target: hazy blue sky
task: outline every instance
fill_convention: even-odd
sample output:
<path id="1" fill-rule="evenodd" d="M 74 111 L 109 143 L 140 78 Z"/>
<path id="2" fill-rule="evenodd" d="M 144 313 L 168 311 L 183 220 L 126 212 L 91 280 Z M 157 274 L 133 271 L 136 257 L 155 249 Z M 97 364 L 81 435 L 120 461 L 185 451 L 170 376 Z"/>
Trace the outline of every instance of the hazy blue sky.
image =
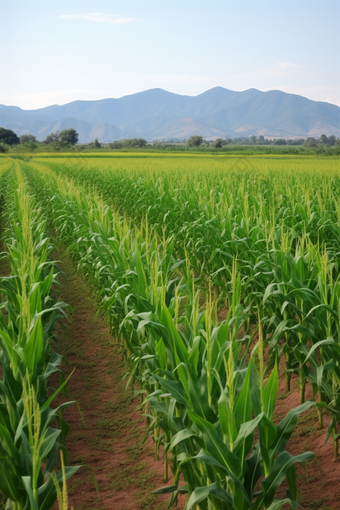
<path id="1" fill-rule="evenodd" d="M 95 99 L 120 96 L 157 87 L 181 94 L 196 95 L 217 85 L 237 91 L 254 88 L 264 91 L 274 89 L 300 94 L 312 99 L 340 104 L 340 0 L 179 0 L 0 0 L 1 65 L 0 70 L 0 103 L 28 108 L 35 108 L 52 104 L 61 104 L 78 99 Z"/>

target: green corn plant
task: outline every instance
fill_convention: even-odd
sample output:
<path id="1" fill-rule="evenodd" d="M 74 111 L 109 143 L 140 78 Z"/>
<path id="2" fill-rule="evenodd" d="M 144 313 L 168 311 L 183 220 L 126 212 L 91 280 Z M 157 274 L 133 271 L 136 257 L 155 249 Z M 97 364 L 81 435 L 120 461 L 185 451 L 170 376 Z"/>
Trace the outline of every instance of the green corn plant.
<path id="1" fill-rule="evenodd" d="M 55 473 L 52 473 L 52 477 L 55 488 L 57 494 L 57 498 L 59 510 L 69 510 L 68 502 L 67 483 L 67 479 L 64 461 L 63 453 L 61 450 L 60 455 L 61 464 L 62 480 L 62 489 L 60 488 L 60 484 Z M 71 506 L 71 510 L 74 508 Z"/>
<path id="2" fill-rule="evenodd" d="M 286 476 L 289 487 L 288 500 L 293 502 L 296 497 L 293 466 L 295 462 L 307 460 L 312 454 L 291 459 L 285 448 L 299 413 L 313 404 L 308 402 L 289 415 L 286 422 L 277 427 L 272 423 L 277 372 L 275 364 L 267 384 L 263 384 L 264 368 L 260 358 L 260 376 L 256 376 L 252 361 L 248 370 L 243 364 L 246 358 L 240 348 L 249 342 L 251 320 L 263 298 L 263 292 L 273 281 L 274 253 L 279 245 L 282 226 L 276 231 L 273 204 L 260 203 L 262 208 L 252 205 L 257 215 L 270 213 L 270 222 L 263 225 L 263 242 L 261 229 L 251 223 L 249 195 L 244 201 L 232 233 L 232 243 L 225 241 L 225 253 L 229 253 L 229 259 L 222 271 L 229 309 L 227 320 L 217 326 L 211 297 L 203 310 L 199 310 L 199 296 L 190 277 L 191 269 L 203 271 L 210 263 L 202 246 L 198 246 L 200 253 L 198 260 L 188 255 L 190 269 L 181 268 L 183 281 L 177 271 L 182 256 L 172 256 L 180 242 L 175 235 L 173 248 L 163 250 L 155 234 L 149 243 L 149 222 L 129 232 L 128 219 L 122 218 L 99 197 L 45 169 L 41 164 L 38 178 L 29 172 L 54 210 L 55 225 L 64 238 L 78 266 L 94 284 L 102 304 L 106 308 L 113 328 L 118 329 L 121 343 L 132 366 L 130 374 L 143 388 L 156 444 L 162 442 L 166 453 L 172 455 L 170 462 L 177 484 L 166 491 L 174 493 L 171 502 L 175 501 L 177 492 L 188 492 L 190 505 L 231 508 L 235 501 L 242 508 L 279 507 L 275 500 L 277 488 Z M 293 315 L 289 330 L 281 330 L 292 336 L 300 354 L 299 369 L 306 378 L 307 338 L 314 339 L 312 313 L 317 295 L 314 287 L 299 283 L 294 271 L 304 280 L 309 276 L 298 259 L 289 276 L 293 283 L 286 292 Z M 233 427 L 231 417 L 235 410 L 246 376 L 253 381 L 249 400 L 251 408 L 250 418 Z M 213 195 L 204 211 L 209 223 L 201 222 L 199 215 L 195 228 L 186 238 L 186 249 L 194 238 L 193 232 L 209 231 L 216 199 Z M 269 317 L 259 328 L 261 338 L 258 350 L 262 355 L 267 334 L 279 319 Z M 301 215 L 300 237 L 303 233 L 308 215 L 296 208 L 294 217 Z M 255 469 L 257 483 L 263 475 L 260 491 L 247 480 Z M 275 439 L 288 424 L 290 433 L 276 444 Z M 246 461 L 253 446 L 253 435 L 257 427 L 260 441 Z M 260 291 L 256 287 L 256 272 L 260 266 L 262 278 Z M 264 243 L 267 249 L 272 245 L 273 253 L 261 260 Z M 184 488 L 177 485 L 181 471 L 186 481 Z M 223 451 L 222 460 L 214 448 L 217 443 Z M 228 419 L 221 420 L 225 409 L 229 409 Z M 243 292 L 244 287 L 252 291 L 246 299 Z M 291 239 L 286 243 L 293 251 L 294 243 Z M 234 263 L 237 256 L 239 275 Z M 247 328 L 243 337 L 240 326 Z M 220 398 L 229 405 L 219 405 Z"/>
<path id="3" fill-rule="evenodd" d="M 163 488 L 155 492 L 162 493 L 171 492 L 175 495 L 179 492 L 189 492 L 188 508 L 231 508 L 268 508 L 281 507 L 288 502 L 294 503 L 297 497 L 294 470 L 294 463 L 303 462 L 314 456 L 309 452 L 295 458 L 286 452 L 285 448 L 300 413 L 308 409 L 314 402 L 308 402 L 290 412 L 278 426 L 273 426 L 273 415 L 277 395 L 278 377 L 276 365 L 264 387 L 263 380 L 264 375 L 263 358 L 263 340 L 260 333 L 259 347 L 260 371 L 259 377 L 251 360 L 247 370 L 240 368 L 234 371 L 233 341 L 230 342 L 226 361 L 225 388 L 221 385 L 218 404 L 209 415 L 209 402 L 207 396 L 205 406 L 202 401 L 204 393 L 200 395 L 201 400 L 200 404 L 187 395 L 184 384 L 181 393 L 179 385 L 164 379 L 159 381 L 165 391 L 171 392 L 174 401 L 185 401 L 191 423 L 190 428 L 181 429 L 173 438 L 170 447 L 178 450 L 177 455 L 179 462 L 176 473 L 175 480 L 179 479 L 179 471 L 183 472 L 186 485 L 181 487 L 177 485 Z M 287 498 L 279 502 L 276 499 L 276 490 L 286 477 L 289 488 Z M 259 432 L 259 442 L 253 446 L 254 432 L 257 427 Z M 260 491 L 258 486 L 261 475 L 263 478 Z M 186 376 L 190 386 L 190 375 Z M 174 496 L 169 504 L 176 500 Z"/>
<path id="4" fill-rule="evenodd" d="M 44 230 L 46 224 L 33 199 L 28 196 L 25 182 L 18 166 L 15 167 L 15 174 L 9 175 L 5 190 L 7 230 L 5 237 L 7 245 L 7 255 L 11 268 L 11 276 L 0 278 L 0 292 L 4 300 L 1 304 L 0 325 L 0 362 L 2 370 L 0 381 L 0 490 L 7 499 L 6 508 L 16 510 L 28 508 L 40 510 L 51 508 L 57 497 L 50 473 L 56 465 L 58 449 L 63 448 L 67 459 L 64 443 L 69 427 L 62 417 L 62 411 L 73 402 L 65 403 L 54 410 L 49 407 L 57 393 L 65 386 L 66 381 L 47 399 L 47 382 L 50 375 L 55 372 L 61 373 L 59 367 L 62 357 L 50 351 L 50 344 L 56 320 L 64 315 L 65 303 L 56 303 L 52 295 L 52 285 L 56 282 L 52 263 L 48 258 L 51 252 L 50 241 Z M 78 468 L 67 468 L 67 476 L 71 476 Z"/>

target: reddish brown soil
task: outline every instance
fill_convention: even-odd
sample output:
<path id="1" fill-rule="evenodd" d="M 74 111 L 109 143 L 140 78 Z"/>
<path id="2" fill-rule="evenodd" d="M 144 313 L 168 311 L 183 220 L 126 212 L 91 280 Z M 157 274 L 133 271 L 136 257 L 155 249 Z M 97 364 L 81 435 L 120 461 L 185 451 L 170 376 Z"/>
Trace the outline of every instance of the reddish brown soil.
<path id="1" fill-rule="evenodd" d="M 77 510 L 136 510 L 146 509 L 162 510 L 166 508 L 169 496 L 152 495 L 150 491 L 165 485 L 163 478 L 163 461 L 154 461 L 154 444 L 150 438 L 143 447 L 142 443 L 146 432 L 146 423 L 140 412 L 136 412 L 139 400 L 134 398 L 131 390 L 125 391 L 126 381 L 122 381 L 126 369 L 118 346 L 114 344 L 104 319 L 98 316 L 95 300 L 83 277 L 75 272 L 68 257 L 62 254 L 60 267 L 66 274 L 62 280 L 62 299 L 72 306 L 71 321 L 60 335 L 60 344 L 57 349 L 65 355 L 70 366 L 65 369 L 69 372 L 76 366 L 76 370 L 68 385 L 71 399 L 79 403 L 85 423 L 83 424 L 76 406 L 70 407 L 65 416 L 71 427 L 67 440 L 67 445 L 71 464 L 76 465 L 81 464 L 90 466 L 99 486 L 99 495 L 97 494 L 89 470 L 83 469 L 68 481 L 69 503 Z"/>

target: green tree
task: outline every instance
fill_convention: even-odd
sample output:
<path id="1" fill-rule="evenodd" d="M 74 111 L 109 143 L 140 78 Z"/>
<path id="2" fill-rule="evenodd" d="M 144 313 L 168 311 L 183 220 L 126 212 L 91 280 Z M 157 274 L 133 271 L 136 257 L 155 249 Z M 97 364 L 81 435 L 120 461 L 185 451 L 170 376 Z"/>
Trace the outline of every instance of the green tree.
<path id="1" fill-rule="evenodd" d="M 203 138 L 202 136 L 194 135 L 190 137 L 187 143 L 189 147 L 195 147 L 200 146 L 203 142 Z"/>
<path id="2" fill-rule="evenodd" d="M 214 147 L 219 148 L 224 147 L 222 146 L 228 145 L 229 142 L 225 139 L 221 138 L 217 138 L 214 144 L 213 145 Z"/>
<path id="3" fill-rule="evenodd" d="M 147 145 L 147 141 L 145 139 L 141 138 L 134 138 L 132 139 L 128 139 L 122 140 L 123 146 L 132 147 L 137 147 L 141 148 Z"/>
<path id="4" fill-rule="evenodd" d="M 20 140 L 18 136 L 12 130 L 1 127 L 0 128 L 0 143 L 11 145 L 19 144 Z"/>
<path id="5" fill-rule="evenodd" d="M 295 138 L 296 139 L 292 139 L 288 140 L 288 145 L 295 146 L 304 145 L 305 140 L 303 138 L 299 139 Z"/>
<path id="6" fill-rule="evenodd" d="M 94 144 L 93 144 L 95 148 L 101 148 L 101 145 L 97 138 L 94 140 Z"/>
<path id="7" fill-rule="evenodd" d="M 125 139 L 118 141 L 117 141 L 110 143 L 110 147 L 114 149 L 119 149 L 123 148 L 136 147 L 142 148 L 146 146 L 147 145 L 147 141 L 145 139 L 141 138 L 135 138 L 131 139 Z"/>
<path id="8" fill-rule="evenodd" d="M 123 147 L 123 145 L 121 141 L 115 141 L 109 144 L 109 146 L 113 149 L 122 149 Z"/>
<path id="9" fill-rule="evenodd" d="M 332 146 L 336 145 L 336 140 L 337 140 L 335 136 L 333 135 L 332 135 L 328 137 L 328 143 L 331 147 Z"/>
<path id="10" fill-rule="evenodd" d="M 24 134 L 20 136 L 20 144 L 22 144 L 30 142 L 35 142 L 37 141 L 35 136 L 31 134 Z"/>
<path id="11" fill-rule="evenodd" d="M 64 130 L 60 132 L 59 137 L 60 140 L 63 144 L 68 145 L 72 145 L 74 146 L 78 142 L 79 136 L 77 132 L 74 128 L 70 128 L 68 129 L 64 129 Z"/>
<path id="12" fill-rule="evenodd" d="M 324 134 L 323 133 L 320 137 L 320 143 L 322 143 L 324 145 L 328 145 L 329 141 L 327 136 Z"/>
<path id="13" fill-rule="evenodd" d="M 315 138 L 314 137 L 310 137 L 305 141 L 304 145 L 308 147 L 315 147 L 317 146 L 317 142 Z"/>
<path id="14" fill-rule="evenodd" d="M 31 140 L 31 141 L 28 142 L 24 144 L 25 150 L 31 151 L 37 148 L 39 145 L 38 143 Z"/>
<path id="15" fill-rule="evenodd" d="M 60 141 L 60 133 L 61 132 L 57 131 L 49 134 L 44 141 L 44 143 L 49 144 L 57 145 L 55 144 Z"/>

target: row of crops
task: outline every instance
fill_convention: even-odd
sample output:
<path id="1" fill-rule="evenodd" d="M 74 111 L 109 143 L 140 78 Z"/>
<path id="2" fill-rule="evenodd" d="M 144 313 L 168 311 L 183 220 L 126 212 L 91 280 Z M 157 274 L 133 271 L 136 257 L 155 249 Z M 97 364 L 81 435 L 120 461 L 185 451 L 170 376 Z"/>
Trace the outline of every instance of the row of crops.
<path id="1" fill-rule="evenodd" d="M 338 261 L 339 245 L 339 174 L 334 160 L 327 161 L 328 167 L 311 171 L 312 161 L 296 160 L 290 169 L 289 160 L 272 160 L 272 170 L 237 160 L 212 160 L 163 162 L 159 159 L 134 162 L 86 159 L 36 158 L 27 162 L 16 160 L 15 166 L 1 160 L 5 218 L 12 240 L 6 240 L 7 251 L 18 235 L 17 222 L 11 208 L 18 179 L 30 194 L 30 207 L 41 207 L 34 216 L 49 219 L 48 231 L 60 236 L 76 264 L 96 290 L 99 304 L 120 344 L 127 362 L 129 383 L 137 388 L 155 446 L 155 456 L 163 455 L 165 482 L 173 472 L 173 482 L 157 492 L 171 493 L 169 506 L 176 503 L 179 494 L 187 494 L 187 509 L 279 509 L 287 503 L 296 508 L 297 490 L 295 464 L 313 458 L 311 451 L 293 457 L 286 448 L 300 414 L 315 405 L 321 427 L 325 413 L 330 416 L 328 434 L 333 440 L 335 458 L 338 451 L 340 408 L 339 333 L 340 293 Z M 45 376 L 45 393 L 39 396 L 40 410 L 52 404 L 46 397 L 46 380 L 49 375 L 49 342 L 57 315 L 49 287 L 42 302 L 46 303 L 47 312 L 40 314 L 46 347 L 40 366 Z M 287 391 L 297 376 L 301 403 L 279 422 L 274 416 L 278 389 L 280 366 L 285 368 Z M 54 467 L 47 464 L 48 471 L 40 469 L 42 485 L 47 485 Z M 312 401 L 305 402 L 306 385 L 311 385 L 317 405 Z M 6 303 L 3 329 L 9 328 L 11 314 Z M 63 441 L 54 440 L 53 452 L 64 447 Z M 46 237 L 46 223 L 37 220 Z M 50 278 L 54 278 L 54 269 L 48 265 Z M 18 388 L 19 403 L 25 390 Z M 16 177 L 11 193 L 8 183 Z"/>
<path id="2" fill-rule="evenodd" d="M 51 255 L 52 245 L 46 227 L 46 221 L 36 201 L 30 192 L 19 165 L 1 165 L 1 179 L 3 240 L 5 249 L 2 259 L 7 261 L 9 274 L 0 277 L 1 308 L 0 323 L 0 490 L 7 501 L 6 510 L 49 510 L 58 498 L 60 508 L 67 504 L 66 479 L 76 472 L 79 467 L 64 467 L 69 462 L 65 442 L 69 428 L 62 415 L 63 410 L 74 402 L 66 402 L 55 406 L 55 398 L 65 385 L 59 366 L 63 357 L 50 349 L 56 321 L 65 315 L 65 303 L 59 302 L 56 289 L 57 275 Z M 56 389 L 50 393 L 50 377 L 58 372 L 61 376 L 59 382 L 55 379 Z"/>

